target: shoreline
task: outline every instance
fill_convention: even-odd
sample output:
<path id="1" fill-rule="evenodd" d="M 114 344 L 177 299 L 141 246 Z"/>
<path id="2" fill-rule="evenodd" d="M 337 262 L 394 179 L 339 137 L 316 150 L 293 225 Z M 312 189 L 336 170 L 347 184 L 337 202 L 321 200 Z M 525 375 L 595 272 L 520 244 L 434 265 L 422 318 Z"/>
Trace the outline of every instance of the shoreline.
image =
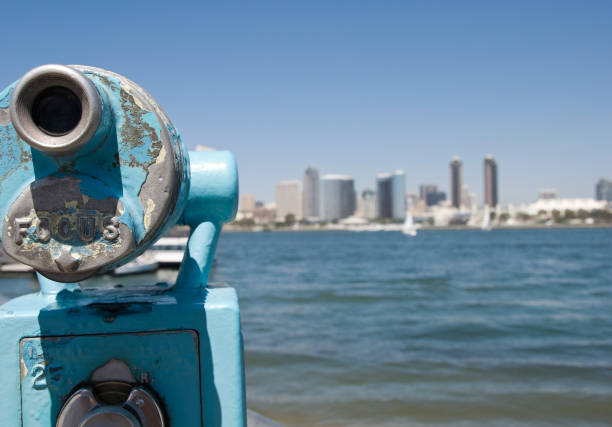
<path id="1" fill-rule="evenodd" d="M 607 229 L 612 228 L 612 224 L 554 224 L 550 225 L 540 224 L 522 224 L 513 226 L 502 225 L 493 227 L 488 231 L 499 230 L 524 230 L 547 229 Z M 326 232 L 341 231 L 364 232 L 373 232 L 371 231 L 357 231 L 338 228 L 316 227 L 305 226 L 297 228 L 272 228 L 261 230 L 255 230 L 252 228 L 242 228 L 229 226 L 224 226 L 222 232 L 234 233 L 236 232 L 251 233 L 274 232 Z M 456 231 L 481 231 L 481 227 L 463 226 L 424 226 L 417 229 L 420 231 L 445 230 Z M 384 230 L 374 232 L 383 232 Z"/>

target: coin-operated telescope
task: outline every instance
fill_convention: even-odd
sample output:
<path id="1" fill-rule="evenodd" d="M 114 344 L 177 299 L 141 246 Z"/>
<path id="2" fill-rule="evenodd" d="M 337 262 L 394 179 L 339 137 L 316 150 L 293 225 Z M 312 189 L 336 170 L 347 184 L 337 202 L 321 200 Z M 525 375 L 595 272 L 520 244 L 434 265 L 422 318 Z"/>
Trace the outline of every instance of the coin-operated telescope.
<path id="1" fill-rule="evenodd" d="M 177 132 L 162 109 L 143 89 L 122 76 L 94 67 L 47 65 L 32 70 L 0 94 L 0 234 L 6 254 L 36 270 L 42 292 L 17 298 L 0 307 L 0 426 L 55 426 L 59 427 L 244 425 L 246 413 L 242 345 L 237 299 L 233 288 L 206 285 L 221 225 L 235 216 L 238 189 L 236 164 L 232 153 L 219 151 L 186 153 Z M 137 287 L 81 288 L 79 283 L 98 273 L 109 271 L 137 257 L 175 224 L 190 225 L 191 233 L 176 285 L 144 283 Z"/>

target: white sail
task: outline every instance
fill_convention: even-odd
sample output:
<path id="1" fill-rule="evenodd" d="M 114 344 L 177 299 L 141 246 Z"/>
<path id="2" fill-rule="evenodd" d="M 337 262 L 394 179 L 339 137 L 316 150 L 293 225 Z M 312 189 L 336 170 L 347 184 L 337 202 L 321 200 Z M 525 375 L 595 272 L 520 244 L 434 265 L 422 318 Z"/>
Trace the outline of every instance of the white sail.
<path id="1" fill-rule="evenodd" d="M 410 212 L 406 212 L 406 217 L 402 229 L 403 234 L 410 236 L 416 236 L 417 232 L 416 227 L 415 227 L 412 215 Z"/>
<path id="2" fill-rule="evenodd" d="M 483 221 L 481 227 L 482 231 L 487 231 L 491 230 L 490 217 L 490 208 L 488 204 L 485 204 L 484 208 L 483 217 Z"/>

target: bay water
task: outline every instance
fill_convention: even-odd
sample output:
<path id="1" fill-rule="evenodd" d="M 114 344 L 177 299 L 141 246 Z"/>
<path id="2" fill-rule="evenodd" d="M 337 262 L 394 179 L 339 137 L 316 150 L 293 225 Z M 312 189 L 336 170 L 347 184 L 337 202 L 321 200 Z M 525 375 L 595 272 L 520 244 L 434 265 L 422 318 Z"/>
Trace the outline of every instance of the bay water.
<path id="1" fill-rule="evenodd" d="M 396 232 L 333 232 L 225 233 L 220 241 L 213 280 L 227 282 L 236 288 L 240 299 L 246 354 L 248 407 L 290 426 L 335 426 L 472 425 L 485 426 L 612 425 L 612 229 L 545 229 L 539 230 L 448 231 L 422 231 L 413 239 Z"/>
<path id="2" fill-rule="evenodd" d="M 288 426 L 612 426 L 612 229 L 543 229 L 539 230 L 422 230 L 414 239 L 397 232 L 320 232 L 222 233 L 211 281 L 225 282 L 236 288 L 239 297 L 245 346 L 248 407 Z M 0 301 L 38 288 L 34 279 L 22 276 L 3 276 Z M 97 280 L 126 283 L 172 281 L 176 272 L 161 269 L 154 274 Z"/>

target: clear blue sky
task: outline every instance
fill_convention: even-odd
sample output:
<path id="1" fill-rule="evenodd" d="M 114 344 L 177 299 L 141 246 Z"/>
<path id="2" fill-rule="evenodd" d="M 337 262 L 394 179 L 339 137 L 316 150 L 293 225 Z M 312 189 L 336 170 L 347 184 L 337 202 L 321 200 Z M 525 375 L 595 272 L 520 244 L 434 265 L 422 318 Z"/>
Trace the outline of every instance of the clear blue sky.
<path id="1" fill-rule="evenodd" d="M 66 2 L 4 2 L 2 8 L 2 45 L 0 84 L 6 85 L 34 66 L 46 63 L 78 63 L 110 69 L 137 81 L 159 101 L 181 132 L 188 148 L 200 144 L 233 151 L 238 158 L 242 191 L 272 201 L 275 183 L 283 179 L 300 179 L 308 163 L 318 166 L 322 173 L 340 173 L 354 175 L 358 189 L 374 186 L 375 173 L 405 169 L 408 191 L 416 191 L 420 183 L 435 183 L 448 190 L 448 163 L 455 154 L 464 160 L 464 182 L 482 198 L 483 156 L 493 153 L 499 164 L 501 202 L 505 203 L 534 200 L 539 187 L 556 187 L 562 197 L 591 197 L 598 177 L 612 177 L 612 1 L 346 1 L 158 2 L 77 2 L 71 9 Z"/>

